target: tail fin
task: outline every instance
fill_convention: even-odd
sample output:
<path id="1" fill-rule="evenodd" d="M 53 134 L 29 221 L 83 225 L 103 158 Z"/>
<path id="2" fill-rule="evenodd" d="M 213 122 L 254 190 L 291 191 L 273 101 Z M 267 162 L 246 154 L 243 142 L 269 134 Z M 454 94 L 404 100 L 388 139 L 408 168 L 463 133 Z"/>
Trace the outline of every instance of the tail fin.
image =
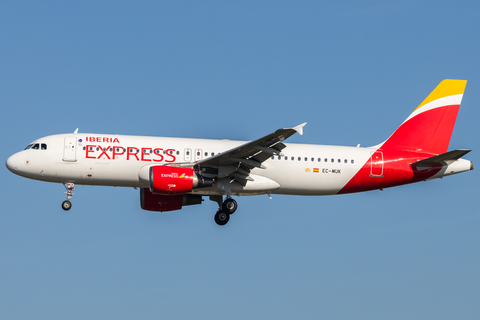
<path id="1" fill-rule="evenodd" d="M 450 140 L 467 81 L 463 80 L 451 80 L 447 79 L 442 81 L 430 94 L 401 125 L 392 135 L 389 139 L 382 144 L 381 149 L 397 149 L 435 154 L 441 154 L 447 151 Z"/>

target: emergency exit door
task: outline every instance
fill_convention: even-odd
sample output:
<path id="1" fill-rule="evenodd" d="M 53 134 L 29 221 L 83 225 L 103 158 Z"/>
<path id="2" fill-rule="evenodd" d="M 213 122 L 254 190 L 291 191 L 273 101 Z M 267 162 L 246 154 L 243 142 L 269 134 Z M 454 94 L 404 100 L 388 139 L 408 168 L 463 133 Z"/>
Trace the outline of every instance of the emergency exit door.
<path id="1" fill-rule="evenodd" d="M 375 177 L 383 177 L 383 171 L 384 167 L 383 154 L 381 151 L 377 151 L 371 154 L 371 172 L 370 176 Z"/>

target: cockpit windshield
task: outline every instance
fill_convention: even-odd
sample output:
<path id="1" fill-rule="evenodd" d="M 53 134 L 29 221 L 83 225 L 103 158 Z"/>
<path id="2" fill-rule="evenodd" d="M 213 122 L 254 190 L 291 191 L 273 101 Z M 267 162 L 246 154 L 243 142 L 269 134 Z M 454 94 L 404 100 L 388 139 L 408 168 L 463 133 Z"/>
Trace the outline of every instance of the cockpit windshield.
<path id="1" fill-rule="evenodd" d="M 34 150 L 47 150 L 47 144 L 43 143 L 34 143 L 30 144 L 23 150 L 33 149 Z"/>

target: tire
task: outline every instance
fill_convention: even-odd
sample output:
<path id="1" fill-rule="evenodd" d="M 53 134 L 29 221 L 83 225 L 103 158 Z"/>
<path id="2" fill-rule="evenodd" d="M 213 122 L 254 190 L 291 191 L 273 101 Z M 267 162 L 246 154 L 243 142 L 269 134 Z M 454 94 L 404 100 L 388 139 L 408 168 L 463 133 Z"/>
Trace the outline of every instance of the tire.
<path id="1" fill-rule="evenodd" d="M 236 210 L 238 206 L 236 201 L 233 199 L 229 198 L 224 201 L 222 205 L 222 211 L 223 211 L 229 214 L 233 214 Z"/>
<path id="2" fill-rule="evenodd" d="M 66 211 L 70 210 L 72 206 L 71 202 L 68 200 L 66 200 L 62 202 L 62 209 Z"/>
<path id="3" fill-rule="evenodd" d="M 230 219 L 230 215 L 229 214 L 222 211 L 218 211 L 215 215 L 214 219 L 217 224 L 222 226 L 228 223 L 229 219 Z"/>

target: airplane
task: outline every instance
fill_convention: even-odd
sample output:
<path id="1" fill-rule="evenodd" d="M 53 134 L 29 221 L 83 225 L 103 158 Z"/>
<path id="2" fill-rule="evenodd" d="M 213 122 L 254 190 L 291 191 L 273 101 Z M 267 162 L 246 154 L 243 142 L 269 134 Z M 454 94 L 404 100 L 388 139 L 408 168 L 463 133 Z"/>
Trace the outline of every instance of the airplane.
<path id="1" fill-rule="evenodd" d="M 119 186 L 140 189 L 140 205 L 143 210 L 166 212 L 180 209 L 184 206 L 201 204 L 205 196 L 219 205 L 213 220 L 219 225 L 225 225 L 239 205 L 231 196 L 268 195 L 274 194 L 295 195 L 333 195 L 376 190 L 444 177 L 473 169 L 473 162 L 461 158 L 472 150 L 462 149 L 447 151 L 467 81 L 445 79 L 439 84 L 387 140 L 373 147 L 316 145 L 285 143 L 286 139 L 296 133 L 303 134 L 304 123 L 291 128 L 279 129 L 259 139 L 252 141 L 242 141 L 135 136 L 104 134 L 70 133 L 47 136 L 33 141 L 22 151 L 15 153 L 7 159 L 6 166 L 12 173 L 31 179 L 64 184 L 67 198 L 62 204 L 63 210 L 70 210 L 75 185 Z"/>

